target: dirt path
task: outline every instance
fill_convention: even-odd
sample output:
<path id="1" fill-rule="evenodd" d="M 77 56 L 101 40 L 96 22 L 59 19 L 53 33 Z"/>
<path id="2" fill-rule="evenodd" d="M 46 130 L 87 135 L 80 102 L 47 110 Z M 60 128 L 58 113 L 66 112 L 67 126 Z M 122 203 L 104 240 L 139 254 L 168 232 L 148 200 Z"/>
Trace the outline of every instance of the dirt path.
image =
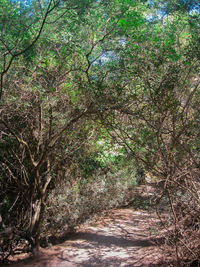
<path id="1" fill-rule="evenodd" d="M 90 223 L 81 227 L 78 232 L 74 234 L 66 241 L 60 244 L 47 249 L 42 249 L 42 254 L 34 258 L 28 258 L 12 265 L 12 267 L 22 267 L 26 266 L 33 267 L 98 267 L 128 267 L 135 266 L 135 267 L 172 266 L 169 262 L 169 258 L 164 251 L 162 243 L 159 239 L 155 240 L 152 235 L 155 224 L 158 222 L 155 214 L 140 210 L 136 211 L 132 209 L 119 209 L 117 210 L 113 210 L 108 213 L 98 217 L 97 219 Z"/>

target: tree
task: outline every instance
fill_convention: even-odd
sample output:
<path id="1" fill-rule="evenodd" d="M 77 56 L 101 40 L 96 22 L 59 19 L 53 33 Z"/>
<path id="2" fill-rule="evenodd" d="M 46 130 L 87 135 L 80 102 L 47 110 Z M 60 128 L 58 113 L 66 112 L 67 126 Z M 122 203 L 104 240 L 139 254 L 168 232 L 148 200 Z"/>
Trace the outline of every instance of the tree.
<path id="1" fill-rule="evenodd" d="M 71 163 L 74 169 L 87 170 L 83 166 L 87 160 L 86 146 L 95 148 L 86 135 L 98 127 L 106 133 L 104 137 L 118 144 L 118 149 L 124 147 L 128 158 L 152 177 L 164 183 L 163 194 L 167 196 L 175 227 L 176 249 L 184 239 L 181 230 L 181 224 L 185 218 L 186 210 L 190 210 L 190 219 L 199 218 L 198 212 L 192 208 L 196 205 L 199 209 L 199 194 L 197 189 L 199 184 L 199 131 L 198 108 L 199 94 L 199 41 L 198 14 L 195 2 L 191 2 L 183 8 L 179 5 L 180 1 L 165 4 L 161 1 L 154 2 L 121 0 L 106 1 L 45 2 L 42 6 L 34 1 L 28 6 L 17 4 L 13 2 L 2 2 L 5 10 L 4 22 L 1 26 L 1 65 L 3 70 L 1 74 L 1 92 L 4 86 L 5 97 L 2 102 L 1 119 L 2 136 L 1 141 L 1 188 L 4 205 L 11 211 L 12 217 L 17 216 L 14 207 L 20 206 L 21 211 L 17 218 L 15 227 L 27 235 L 33 247 L 39 248 L 39 241 L 46 203 L 51 190 L 57 183 L 56 178 L 65 179 L 64 173 Z M 31 15 L 31 25 L 26 24 L 26 18 Z M 183 214 L 178 211 L 178 205 L 183 205 Z M 75 155 L 79 160 L 79 164 L 73 164 Z M 9 17 L 12 22 L 9 30 L 7 22 Z M 193 245 L 187 250 L 191 253 Z M 83 157 L 77 155 L 80 150 Z M 15 28 L 14 23 L 20 27 Z M 71 179 L 75 178 L 71 173 Z"/>
<path id="2" fill-rule="evenodd" d="M 126 39 L 123 52 L 123 61 L 127 83 L 124 89 L 123 99 L 120 105 L 113 106 L 108 117 L 104 112 L 101 119 L 111 136 L 120 144 L 124 144 L 128 153 L 139 162 L 151 177 L 163 182 L 163 195 L 167 196 L 173 219 L 177 263 L 184 255 L 197 260 L 199 251 L 191 240 L 189 247 L 185 243 L 189 237 L 185 232 L 187 227 L 186 216 L 189 212 L 190 223 L 199 219 L 199 195 L 198 190 L 199 182 L 199 153 L 198 149 L 199 137 L 199 122 L 198 118 L 199 110 L 197 103 L 199 99 L 199 88 L 200 82 L 198 77 L 199 67 L 199 50 L 197 46 L 199 42 L 197 35 L 196 13 L 184 13 L 175 12 L 160 19 L 155 17 L 153 21 L 146 11 L 146 23 L 144 13 L 140 25 L 134 24 L 126 18 L 122 25 Z"/>
<path id="3" fill-rule="evenodd" d="M 31 53 L 34 53 L 34 46 L 38 41 L 46 25 L 55 23 L 69 12 L 77 9 L 80 14 L 81 14 L 85 8 L 89 7 L 93 1 L 89 0 L 85 0 L 77 2 L 69 3 L 63 2 L 59 0 L 56 1 L 52 0 L 42 2 L 33 0 L 29 2 L 25 1 L 15 2 L 7 0 L 2 0 L 0 4 L 1 10 L 2 23 L 0 26 L 1 35 L 0 38 L 0 65 L 1 69 L 0 76 L 0 100 L 1 100 L 3 91 L 4 81 L 4 77 L 11 67 L 14 60 L 23 55 L 28 58 L 32 57 Z"/>
<path id="4" fill-rule="evenodd" d="M 55 19 L 53 25 L 46 23 L 43 27 L 43 35 L 38 37 L 41 41 L 34 45 L 34 52 L 28 49 L 28 54 L 20 58 L 11 55 L 9 66 L 16 59 L 12 66 L 12 72 L 8 73 L 5 83 L 5 94 L 1 116 L 1 124 L 3 135 L 2 141 L 1 168 L 3 174 L 1 178 L 2 196 L 4 204 L 9 206 L 10 213 L 17 218 L 14 224 L 15 228 L 20 231 L 22 236 L 28 239 L 32 246 L 39 250 L 39 239 L 41 231 L 41 227 L 44 217 L 45 206 L 52 184 L 56 184 L 55 177 L 66 161 L 70 158 L 69 154 L 76 149 L 70 142 L 74 142 L 79 147 L 83 146 L 76 138 L 76 133 L 82 129 L 80 124 L 84 125 L 84 121 L 88 121 L 88 117 L 96 113 L 93 102 L 86 92 L 87 88 L 91 88 L 90 68 L 92 63 L 91 58 L 93 50 L 98 48 L 112 32 L 117 24 L 114 20 L 107 26 L 108 17 L 101 21 L 99 17 L 104 8 L 97 12 L 96 7 L 101 4 L 95 3 L 86 12 L 84 21 L 82 8 L 75 8 L 70 12 L 62 13 L 62 21 Z M 104 26 L 103 30 L 97 35 L 94 29 L 88 40 L 86 34 L 93 21 L 98 18 L 98 27 Z M 85 21 L 87 26 L 83 28 Z M 21 55 L 17 52 L 13 55 Z M 13 209 L 18 205 L 19 209 Z"/>

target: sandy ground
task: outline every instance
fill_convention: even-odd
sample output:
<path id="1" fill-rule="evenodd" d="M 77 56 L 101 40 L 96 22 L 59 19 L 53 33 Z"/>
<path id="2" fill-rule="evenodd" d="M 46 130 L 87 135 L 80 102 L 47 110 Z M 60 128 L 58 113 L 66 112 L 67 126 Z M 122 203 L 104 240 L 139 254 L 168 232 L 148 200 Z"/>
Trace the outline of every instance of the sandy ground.
<path id="1" fill-rule="evenodd" d="M 155 227 L 158 221 L 155 213 L 151 213 L 143 210 L 125 209 L 118 209 L 116 210 L 112 210 L 96 218 L 90 223 L 82 225 L 77 233 L 71 235 L 69 239 L 62 243 L 46 249 L 42 249 L 39 255 L 32 257 L 29 255 L 21 255 L 21 259 L 9 266 L 14 267 L 22 267 L 26 266 L 33 267 L 114 267 L 129 267 L 133 266 L 138 267 L 153 267 L 160 266 L 165 267 L 173 266 L 170 262 L 170 254 L 168 256 L 161 238 L 154 237 L 160 233 L 155 232 Z"/>

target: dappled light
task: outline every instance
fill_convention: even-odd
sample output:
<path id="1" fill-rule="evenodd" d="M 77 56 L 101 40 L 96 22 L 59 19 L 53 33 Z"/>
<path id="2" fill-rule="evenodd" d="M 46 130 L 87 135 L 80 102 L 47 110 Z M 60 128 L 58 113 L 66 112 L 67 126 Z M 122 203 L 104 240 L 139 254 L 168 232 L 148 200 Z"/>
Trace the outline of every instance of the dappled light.
<path id="1" fill-rule="evenodd" d="M 42 250 L 42 254 L 38 256 L 38 261 L 31 259 L 22 260 L 18 264 L 14 264 L 13 267 L 26 266 L 33 266 L 37 263 L 40 266 L 61 266 L 65 267 L 70 266 L 81 266 L 85 267 L 94 266 L 154 266 L 170 266 L 172 258 L 168 251 L 164 252 L 164 244 L 162 239 L 153 235 L 151 231 L 156 229 L 158 222 L 156 215 L 152 210 L 148 212 L 144 210 L 134 211 L 136 210 L 129 208 L 131 209 L 125 209 L 111 210 L 107 213 L 97 216 L 95 220 L 83 225 L 76 233 L 71 235 L 63 242 L 48 249 Z"/>
<path id="2" fill-rule="evenodd" d="M 47 266 L 159 266 L 194 267 L 200 264 L 200 71 L 200 11 L 199 0 L 75 0 L 71 1 L 55 0 L 0 0 L 0 264 L 9 264 Z"/>

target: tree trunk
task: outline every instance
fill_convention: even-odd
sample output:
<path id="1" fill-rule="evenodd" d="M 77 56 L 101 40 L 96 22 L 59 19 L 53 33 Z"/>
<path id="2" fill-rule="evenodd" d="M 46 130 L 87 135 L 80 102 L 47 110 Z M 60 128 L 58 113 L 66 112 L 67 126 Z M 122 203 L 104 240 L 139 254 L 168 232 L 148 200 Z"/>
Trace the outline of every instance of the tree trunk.
<path id="1" fill-rule="evenodd" d="M 36 252 L 39 251 L 39 241 L 41 232 L 42 224 L 44 219 L 45 207 L 45 203 L 47 195 L 47 189 L 50 182 L 52 178 L 50 171 L 50 162 L 51 161 L 47 160 L 47 164 L 46 177 L 42 179 L 46 181 L 43 184 L 41 183 L 42 177 L 43 176 L 39 175 L 39 170 L 36 171 L 36 181 L 38 192 L 39 195 L 32 208 L 34 209 L 34 213 L 31 220 L 30 232 L 32 237 L 34 240 L 34 249 Z"/>
<path id="2" fill-rule="evenodd" d="M 30 229 L 30 234 L 33 239 L 33 247 L 32 249 L 36 250 L 34 251 L 39 251 L 40 244 L 39 241 L 41 232 L 42 224 L 44 216 L 45 206 L 45 195 L 43 195 L 39 200 L 38 199 L 34 205 L 34 209 L 35 211 L 32 217 L 32 219 Z"/>
<path id="3" fill-rule="evenodd" d="M 40 236 L 42 227 L 42 223 L 44 218 L 45 204 L 43 199 L 41 202 L 40 210 L 40 214 L 39 212 L 38 218 L 35 229 L 35 250 L 38 251 L 39 251 L 40 243 Z"/>

